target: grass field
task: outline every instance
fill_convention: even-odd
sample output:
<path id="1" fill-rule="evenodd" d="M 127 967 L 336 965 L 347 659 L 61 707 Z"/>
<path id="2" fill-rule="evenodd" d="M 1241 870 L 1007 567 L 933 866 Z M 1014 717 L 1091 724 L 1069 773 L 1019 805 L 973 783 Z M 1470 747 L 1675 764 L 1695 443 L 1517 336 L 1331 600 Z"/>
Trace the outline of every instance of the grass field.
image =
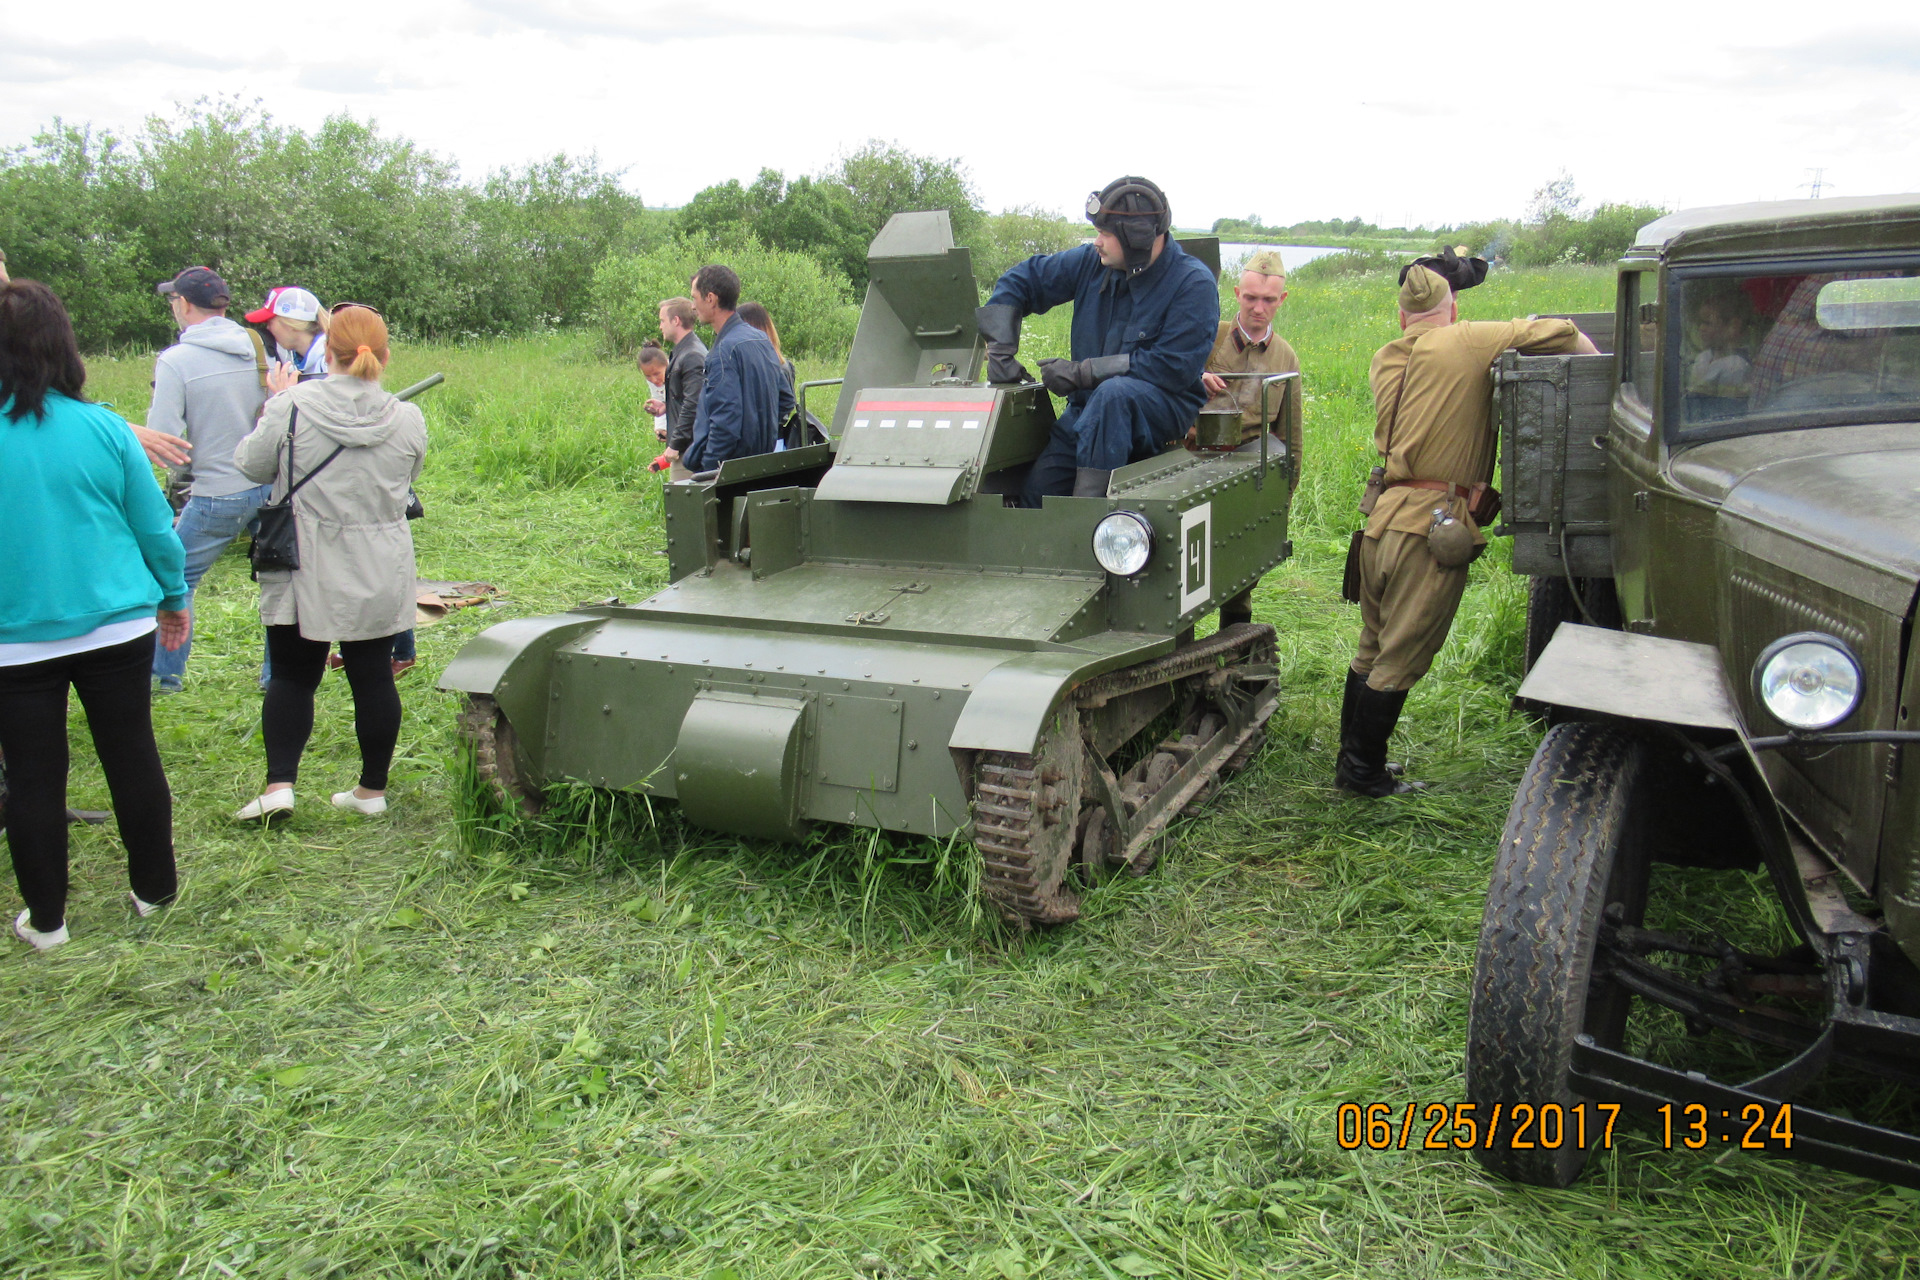
<path id="1" fill-rule="evenodd" d="M 1370 451 L 1366 363 L 1393 331 L 1391 277 L 1298 285 L 1281 318 L 1306 367 L 1309 454 L 1295 518 L 1296 557 L 1265 580 L 1256 616 L 1279 627 L 1283 698 L 1267 751 L 1178 837 L 1153 874 L 1095 888 L 1075 926 L 1019 937 L 982 922 L 936 848 L 835 830 L 802 849 L 732 841 L 665 822 L 637 831 L 619 813 L 530 844 L 460 839 L 454 699 L 432 691 L 433 672 L 488 622 L 660 586 L 666 565 L 640 379 L 572 336 L 398 353 L 391 386 L 443 369 L 450 380 L 424 403 L 433 438 L 417 535 L 422 575 L 498 583 L 505 603 L 421 631 L 389 815 L 366 821 L 324 807 L 353 778 L 355 755 L 343 680 L 326 681 L 293 823 L 262 833 L 226 820 L 260 785 L 255 594 L 238 553 L 205 580 L 188 692 L 155 704 L 175 798 L 184 895 L 163 917 L 131 922 L 112 829 L 76 830 L 70 945 L 44 957 L 13 947 L 0 963 L 0 1273 L 10 1277 L 1206 1277 L 1794 1277 L 1920 1274 L 1920 1198 L 1855 1179 L 1730 1153 L 1667 1152 L 1633 1132 L 1566 1193 L 1507 1186 L 1453 1153 L 1341 1151 L 1333 1130 L 1339 1103 L 1458 1101 L 1467 983 L 1495 839 L 1536 732 L 1505 709 L 1517 677 L 1523 596 L 1499 549 L 1481 561 L 1448 648 L 1412 698 L 1395 750 L 1434 790 L 1377 805 L 1339 800 L 1330 786 L 1339 683 L 1358 620 L 1336 597 L 1341 556 Z M 1469 319 L 1606 306 L 1603 271 L 1500 275 L 1462 298 Z M 140 418 L 150 364 L 100 361 L 92 390 Z M 74 804 L 106 805 L 77 717 Z M 1765 916 L 1763 884 L 1717 879 L 1729 909 Z M 1063 354 L 1065 315 L 1053 315 L 1022 355 Z"/>

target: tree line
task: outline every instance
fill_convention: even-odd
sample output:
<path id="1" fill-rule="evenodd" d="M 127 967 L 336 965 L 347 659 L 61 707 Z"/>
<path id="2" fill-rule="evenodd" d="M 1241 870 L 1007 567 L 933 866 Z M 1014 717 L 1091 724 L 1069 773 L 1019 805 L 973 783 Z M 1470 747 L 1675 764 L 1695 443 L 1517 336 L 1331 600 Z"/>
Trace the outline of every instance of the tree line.
<path id="1" fill-rule="evenodd" d="M 562 325 L 599 324 L 611 349 L 626 352 L 655 331 L 654 303 L 683 292 L 691 267 L 719 257 L 735 264 L 752 295 L 769 306 L 794 352 L 830 354 L 850 341 L 866 276 L 866 246 L 894 212 L 944 207 L 984 282 L 1026 254 L 1062 249 L 1084 238 L 1084 227 L 1035 208 L 987 214 L 960 161 L 916 155 L 890 143 L 872 140 L 820 173 L 790 178 L 774 170 L 708 187 L 678 210 L 649 208 L 594 156 L 557 155 L 466 181 L 449 160 L 344 114 L 310 132 L 280 123 L 253 105 L 203 99 L 126 137 L 57 119 L 27 145 L 0 152 L 0 240 L 13 275 L 44 280 L 65 298 L 86 349 L 165 344 L 173 330 L 152 286 L 190 264 L 216 269 L 249 306 L 273 285 L 299 283 L 325 299 L 375 304 L 404 335 L 443 341 Z"/>
<path id="2" fill-rule="evenodd" d="M 1435 227 L 1384 228 L 1359 218 L 1299 222 L 1283 227 L 1266 226 L 1259 215 L 1215 220 L 1211 231 L 1225 239 L 1291 239 L 1300 244 L 1341 237 L 1430 239 L 1435 247 L 1465 245 L 1473 253 L 1522 268 L 1568 264 L 1611 264 L 1631 247 L 1639 228 L 1670 212 L 1663 207 L 1625 203 L 1605 203 L 1586 209 L 1571 176 L 1563 171 L 1534 191 L 1523 217 Z M 1360 253 L 1341 263 L 1328 262 L 1323 271 L 1370 269 L 1368 254 Z M 1384 261 L 1394 255 L 1377 255 Z"/>

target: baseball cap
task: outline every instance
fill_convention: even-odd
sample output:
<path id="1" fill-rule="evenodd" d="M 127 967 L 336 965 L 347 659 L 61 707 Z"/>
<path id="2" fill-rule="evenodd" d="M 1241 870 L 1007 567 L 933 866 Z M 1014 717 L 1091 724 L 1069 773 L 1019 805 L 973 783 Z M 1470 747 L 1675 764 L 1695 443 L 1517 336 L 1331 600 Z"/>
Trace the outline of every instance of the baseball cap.
<path id="1" fill-rule="evenodd" d="M 244 318 L 251 323 L 264 323 L 275 317 L 293 320 L 317 321 L 321 307 L 319 301 L 313 293 L 300 287 L 283 286 L 271 289 L 260 309 L 247 313 Z"/>
<path id="2" fill-rule="evenodd" d="M 162 295 L 178 294 L 192 304 L 205 309 L 219 309 L 228 306 L 231 295 L 226 282 L 210 269 L 203 266 L 194 266 L 182 270 L 171 281 L 163 281 L 156 285 L 156 292 Z"/>

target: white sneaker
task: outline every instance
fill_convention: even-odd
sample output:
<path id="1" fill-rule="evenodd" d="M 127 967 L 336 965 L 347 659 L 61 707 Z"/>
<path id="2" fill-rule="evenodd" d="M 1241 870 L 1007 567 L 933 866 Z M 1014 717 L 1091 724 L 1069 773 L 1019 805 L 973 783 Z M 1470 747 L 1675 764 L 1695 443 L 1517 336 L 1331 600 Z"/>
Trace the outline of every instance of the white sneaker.
<path id="1" fill-rule="evenodd" d="M 364 815 L 375 815 L 385 812 L 387 808 L 387 801 L 384 795 L 368 798 L 360 798 L 351 790 L 334 794 L 331 798 L 333 806 L 343 809 L 354 811 Z"/>
<path id="2" fill-rule="evenodd" d="M 128 896 L 133 907 L 139 917 L 146 918 L 160 910 L 163 904 L 149 903 L 141 899 L 130 890 Z"/>
<path id="3" fill-rule="evenodd" d="M 234 819 L 240 821 L 265 821 L 270 823 L 282 821 L 291 815 L 294 805 L 294 791 L 290 788 L 262 794 L 235 812 Z"/>
<path id="4" fill-rule="evenodd" d="M 14 924 L 14 931 L 17 937 L 33 946 L 38 951 L 47 951 L 64 944 L 70 939 L 65 921 L 55 931 L 41 932 L 31 927 L 31 912 L 28 908 L 19 914 Z"/>

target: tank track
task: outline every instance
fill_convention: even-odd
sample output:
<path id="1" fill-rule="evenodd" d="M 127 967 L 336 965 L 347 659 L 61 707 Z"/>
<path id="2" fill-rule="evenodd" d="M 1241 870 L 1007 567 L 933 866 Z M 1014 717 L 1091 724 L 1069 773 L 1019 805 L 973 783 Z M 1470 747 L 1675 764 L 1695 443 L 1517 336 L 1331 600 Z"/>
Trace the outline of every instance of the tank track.
<path id="1" fill-rule="evenodd" d="M 1162 684 L 1218 670 L 1223 656 L 1236 664 L 1273 660 L 1275 630 L 1266 624 L 1239 624 L 1157 659 L 1096 677 L 1076 688 L 1063 711 L 1043 733 L 1035 753 L 982 752 L 974 762 L 974 841 L 982 856 L 982 891 L 1007 921 L 1021 925 L 1068 923 L 1080 917 L 1079 898 L 1063 881 L 1077 854 L 1082 786 L 1080 710 Z M 1220 772 L 1228 777 L 1249 762 L 1257 740 L 1238 751 Z M 1196 800 L 1214 790 L 1206 787 Z"/>
<path id="2" fill-rule="evenodd" d="M 1059 924 L 1079 918 L 1079 897 L 1064 887 L 1061 875 L 1050 864 L 1058 861 L 1059 850 L 1044 847 L 1060 840 L 1060 824 L 1046 822 L 1050 810 L 1057 810 L 1061 802 L 1052 792 L 1039 758 L 1031 754 L 983 752 L 976 763 L 975 843 L 983 858 L 982 889 L 1009 922 Z M 1072 828 L 1069 824 L 1065 833 L 1070 853 Z"/>
<path id="3" fill-rule="evenodd" d="M 469 694 L 459 716 L 458 731 L 472 746 L 476 772 L 482 784 L 506 807 L 530 815 L 537 813 L 542 806 L 540 793 L 526 785 L 514 757 L 514 731 L 492 697 L 481 694 Z"/>

